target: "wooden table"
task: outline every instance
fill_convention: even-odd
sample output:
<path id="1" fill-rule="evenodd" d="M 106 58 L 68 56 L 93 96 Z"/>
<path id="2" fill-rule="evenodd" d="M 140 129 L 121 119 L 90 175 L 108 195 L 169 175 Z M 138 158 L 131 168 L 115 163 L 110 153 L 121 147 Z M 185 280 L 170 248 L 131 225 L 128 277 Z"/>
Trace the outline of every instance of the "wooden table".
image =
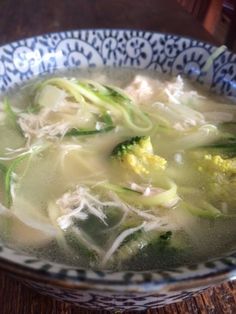
<path id="1" fill-rule="evenodd" d="M 83 28 L 134 28 L 164 32 L 174 33 L 196 38 L 213 43 L 217 42 L 206 32 L 200 24 L 189 15 L 174 0 L 65 0 L 0 0 L 0 45 L 26 37 L 49 32 Z M 13 279 L 6 273 L 0 271 L 0 314 L 54 314 L 91 313 L 91 311 L 84 311 L 69 304 L 65 303 L 59 302 L 49 297 L 44 297 L 25 287 Z M 236 282 L 229 282 L 215 288 L 209 289 L 205 292 L 187 301 L 171 305 L 161 309 L 150 311 L 150 313 L 202 313 L 216 314 L 227 313 L 236 313 Z"/>

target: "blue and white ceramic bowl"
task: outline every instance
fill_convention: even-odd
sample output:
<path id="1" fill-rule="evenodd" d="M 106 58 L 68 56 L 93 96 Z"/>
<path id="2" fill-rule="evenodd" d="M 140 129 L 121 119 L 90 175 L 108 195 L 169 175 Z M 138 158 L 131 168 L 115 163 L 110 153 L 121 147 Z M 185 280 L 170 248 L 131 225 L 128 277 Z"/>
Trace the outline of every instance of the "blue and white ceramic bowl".
<path id="1" fill-rule="evenodd" d="M 52 73 L 60 69 L 109 66 L 114 67 L 128 67 L 154 69 L 161 73 L 169 73 L 174 75 L 181 73 L 219 93 L 227 96 L 236 99 L 236 55 L 226 50 L 215 56 L 214 60 L 205 66 L 206 62 L 217 48 L 195 40 L 170 35 L 133 30 L 81 30 L 50 34 L 19 41 L 0 47 L 0 92 L 3 93 L 33 77 L 47 73 Z M 0 267 L 9 271 L 23 282 L 43 293 L 51 295 L 63 300 L 72 302 L 82 307 L 99 308 L 110 310 L 142 310 L 182 300 L 207 287 L 236 276 L 236 252 L 231 252 L 226 256 L 201 264 L 164 271 L 136 272 L 113 272 L 89 271 L 57 264 L 22 254 L 0 245 Z"/>

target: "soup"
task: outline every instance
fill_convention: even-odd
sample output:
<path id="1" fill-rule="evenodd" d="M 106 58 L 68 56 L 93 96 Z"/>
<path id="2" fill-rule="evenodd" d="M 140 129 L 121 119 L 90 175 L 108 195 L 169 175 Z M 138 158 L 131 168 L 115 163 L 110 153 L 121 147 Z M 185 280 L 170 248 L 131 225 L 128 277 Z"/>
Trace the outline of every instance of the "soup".
<path id="1" fill-rule="evenodd" d="M 88 268 L 120 270 L 136 270 L 165 269 L 208 260 L 235 249 L 236 243 L 235 219 L 236 197 L 235 191 L 236 181 L 236 107 L 228 101 L 192 85 L 179 76 L 174 78 L 166 77 L 162 78 L 150 71 L 107 69 L 88 71 L 73 71 L 33 82 L 14 91 L 2 100 L 0 115 L 0 219 L 1 239 L 9 246 L 52 261 Z"/>

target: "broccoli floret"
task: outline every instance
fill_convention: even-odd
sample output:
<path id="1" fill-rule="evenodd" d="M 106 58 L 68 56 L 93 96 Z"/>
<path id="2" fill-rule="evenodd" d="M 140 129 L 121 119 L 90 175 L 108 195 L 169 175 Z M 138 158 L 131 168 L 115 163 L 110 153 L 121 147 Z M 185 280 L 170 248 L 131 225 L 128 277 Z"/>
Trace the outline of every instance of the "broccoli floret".
<path id="1" fill-rule="evenodd" d="M 220 156 L 221 155 L 216 155 L 206 154 L 208 155 L 204 155 L 204 160 L 203 165 L 199 167 L 199 170 L 202 171 L 202 170 L 214 173 L 217 172 L 221 172 L 227 174 L 236 174 L 236 158 L 227 158 L 225 159 Z"/>
<path id="2" fill-rule="evenodd" d="M 235 189 L 236 187 L 236 158 L 224 158 L 219 155 L 205 154 L 198 167 L 199 171 L 204 174 L 206 182 L 206 188 L 208 193 L 213 201 L 224 201 L 228 203 L 233 205 L 236 201 Z"/>
<path id="3" fill-rule="evenodd" d="M 148 174 L 152 170 L 160 170 L 160 169 L 164 170 L 166 166 L 167 161 L 163 158 L 159 156 L 154 154 L 153 149 L 151 142 L 150 137 L 146 136 L 137 136 L 118 144 L 113 150 L 111 154 L 112 158 L 119 161 L 124 165 L 129 167 L 136 173 L 140 175 L 143 174 Z"/>

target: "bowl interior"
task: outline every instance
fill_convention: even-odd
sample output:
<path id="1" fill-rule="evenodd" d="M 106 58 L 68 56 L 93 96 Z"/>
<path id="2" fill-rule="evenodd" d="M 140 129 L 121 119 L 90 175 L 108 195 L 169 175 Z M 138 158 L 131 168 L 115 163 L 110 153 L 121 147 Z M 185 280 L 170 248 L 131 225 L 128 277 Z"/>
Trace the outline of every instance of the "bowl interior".
<path id="1" fill-rule="evenodd" d="M 216 92 L 236 100 L 236 56 L 223 48 L 218 49 L 208 44 L 172 35 L 133 30 L 108 30 L 83 30 L 49 34 L 19 41 L 0 47 L 0 92 L 4 93 L 17 86 L 40 75 L 51 74 L 59 70 L 74 68 L 101 67 L 105 66 L 114 67 L 129 67 L 141 69 L 153 69 L 161 73 L 176 75 L 182 74 Z M 33 270 L 55 279 L 66 280 L 78 285 L 81 281 L 91 282 L 101 288 L 104 284 L 112 286 L 115 290 L 122 290 L 125 283 L 130 289 L 141 284 L 140 289 L 151 290 L 161 287 L 165 284 L 178 283 L 211 277 L 217 274 L 227 274 L 228 278 L 234 274 L 236 262 L 236 251 L 213 261 L 187 267 L 181 267 L 170 271 L 148 272 L 113 272 L 87 271 L 83 269 L 77 269 L 38 259 L 15 251 L 6 247 L 0 246 L 1 265 L 8 261 L 9 265 L 17 265 L 23 270 Z M 149 285 L 150 281 L 154 284 Z"/>

